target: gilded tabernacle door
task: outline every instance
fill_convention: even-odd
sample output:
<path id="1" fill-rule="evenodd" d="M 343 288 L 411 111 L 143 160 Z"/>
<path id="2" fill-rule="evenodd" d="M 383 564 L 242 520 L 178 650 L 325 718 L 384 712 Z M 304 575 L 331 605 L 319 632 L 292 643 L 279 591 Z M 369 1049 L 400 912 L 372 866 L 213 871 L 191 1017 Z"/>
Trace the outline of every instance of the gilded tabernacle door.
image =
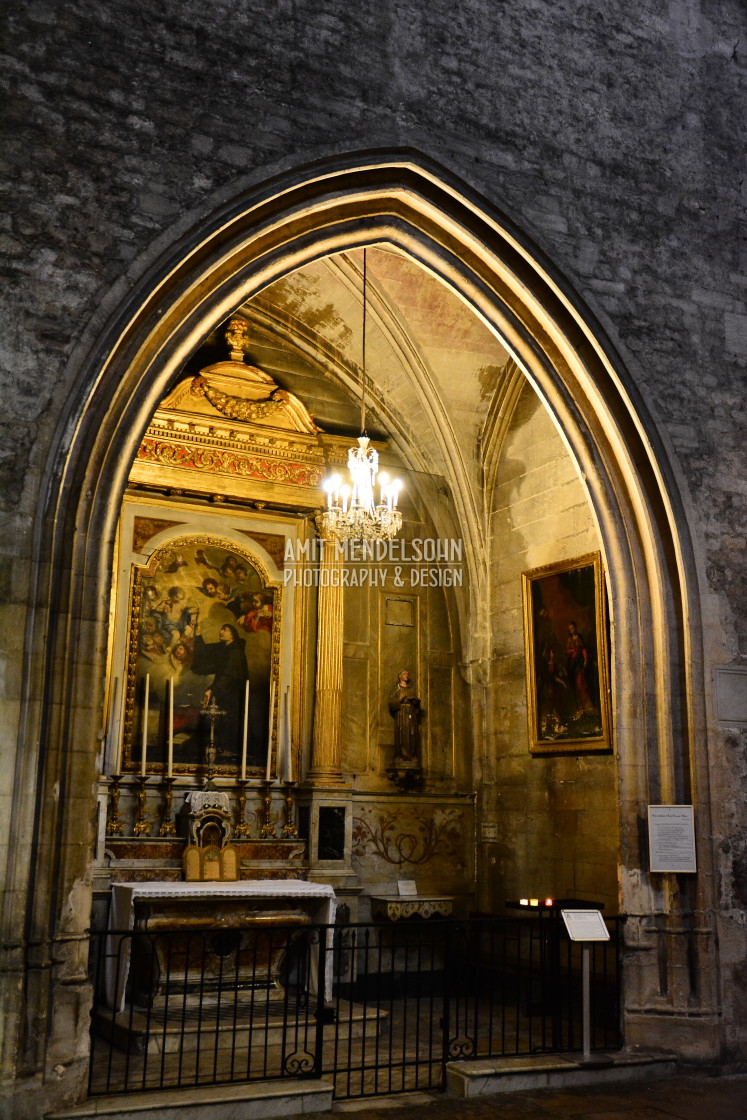
<path id="1" fill-rule="evenodd" d="M 147 565 L 132 565 L 122 760 L 122 772 L 193 774 L 211 762 L 216 775 L 264 776 L 269 744 L 277 722 L 280 653 L 281 589 L 269 576 L 259 559 L 233 542 L 217 536 L 195 535 L 174 538 L 153 553 Z"/>

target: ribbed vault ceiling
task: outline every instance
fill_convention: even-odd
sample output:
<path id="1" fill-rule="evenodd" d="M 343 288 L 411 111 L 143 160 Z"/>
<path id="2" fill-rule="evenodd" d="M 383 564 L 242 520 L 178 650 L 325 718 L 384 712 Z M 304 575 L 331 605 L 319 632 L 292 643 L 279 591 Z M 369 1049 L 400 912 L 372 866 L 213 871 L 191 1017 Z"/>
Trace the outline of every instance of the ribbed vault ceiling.
<path id="1" fill-rule="evenodd" d="M 437 429 L 449 426 L 471 482 L 478 467 L 478 442 L 508 355 L 496 337 L 454 293 L 411 258 L 389 245 L 367 250 L 366 398 L 368 434 L 392 441 L 412 469 L 454 476 L 444 460 Z M 359 250 L 325 257 L 275 282 L 239 309 L 251 325 L 252 344 L 246 359 L 269 373 L 283 387 L 301 398 L 324 431 L 357 435 L 360 427 L 363 317 L 362 308 L 363 252 Z M 196 368 L 226 357 L 220 328 L 190 364 Z"/>

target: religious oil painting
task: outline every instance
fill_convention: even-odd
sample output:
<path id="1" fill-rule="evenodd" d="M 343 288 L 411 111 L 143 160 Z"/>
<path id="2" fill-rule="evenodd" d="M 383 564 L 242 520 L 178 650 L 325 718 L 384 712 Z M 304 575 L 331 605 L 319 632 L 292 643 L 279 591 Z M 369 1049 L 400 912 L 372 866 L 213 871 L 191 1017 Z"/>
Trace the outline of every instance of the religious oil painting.
<path id="1" fill-rule="evenodd" d="M 281 589 L 271 582 L 260 560 L 234 543 L 215 536 L 182 537 L 157 550 L 146 566 L 133 565 L 130 599 L 128 669 L 122 766 L 125 772 L 191 774 L 204 772 L 209 756 L 216 775 L 263 776 L 277 713 L 277 670 L 279 659 Z"/>
<path id="2" fill-rule="evenodd" d="M 554 564 L 523 573 L 523 585 L 530 750 L 535 753 L 583 750 L 606 750 L 610 744 L 606 613 L 600 554 L 595 553 L 566 562 Z"/>

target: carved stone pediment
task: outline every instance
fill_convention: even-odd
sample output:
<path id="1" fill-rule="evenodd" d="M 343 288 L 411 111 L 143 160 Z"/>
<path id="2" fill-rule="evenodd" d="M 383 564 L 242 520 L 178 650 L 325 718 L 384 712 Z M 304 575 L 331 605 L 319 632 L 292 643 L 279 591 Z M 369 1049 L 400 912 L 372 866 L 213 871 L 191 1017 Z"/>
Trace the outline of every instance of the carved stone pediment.
<path id="1" fill-rule="evenodd" d="M 299 398 L 280 387 L 271 376 L 256 366 L 248 365 L 244 360 L 244 353 L 248 345 L 248 333 L 244 320 L 231 320 L 226 336 L 232 351 L 230 359 L 203 368 L 197 376 L 190 376 L 181 380 L 162 402 L 160 411 L 182 413 L 193 418 L 222 417 L 234 423 L 271 427 L 280 431 L 314 434 L 319 430 L 307 408 Z"/>
<path id="2" fill-rule="evenodd" d="M 198 375 L 185 376 L 162 401 L 142 439 L 130 477 L 133 483 L 185 493 L 209 493 L 214 500 L 221 500 L 221 496 L 307 507 L 319 504 L 318 490 L 326 464 L 322 434 L 302 400 L 279 386 L 269 374 L 243 360 L 249 344 L 247 322 L 238 318 L 230 321 L 226 335 L 231 358 L 203 368 Z"/>

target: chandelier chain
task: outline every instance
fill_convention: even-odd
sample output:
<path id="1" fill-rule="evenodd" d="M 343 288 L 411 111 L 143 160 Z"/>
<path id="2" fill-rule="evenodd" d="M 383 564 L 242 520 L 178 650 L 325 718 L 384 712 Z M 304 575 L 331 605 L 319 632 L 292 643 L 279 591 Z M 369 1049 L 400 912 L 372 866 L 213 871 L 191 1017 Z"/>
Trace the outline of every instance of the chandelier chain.
<path id="1" fill-rule="evenodd" d="M 327 495 L 327 508 L 315 518 L 322 539 L 339 541 L 356 540 L 370 541 L 391 539 L 402 527 L 402 515 L 396 507 L 401 484 L 398 480 L 390 481 L 387 475 L 378 473 L 378 452 L 370 446 L 365 425 L 366 389 L 367 266 L 367 250 L 363 249 L 362 319 L 362 348 L 361 434 L 357 441 L 358 446 L 349 449 L 347 465 L 350 477 L 350 485 L 344 485 L 339 474 L 333 474 L 323 485 Z M 375 494 L 377 484 L 380 488 L 378 503 Z"/>
<path id="2" fill-rule="evenodd" d="M 365 403 L 367 367 L 366 360 L 366 339 L 367 317 L 367 251 L 364 246 L 363 253 L 363 281 L 362 294 L 363 298 L 362 317 L 362 383 L 361 406 L 361 434 L 363 437 L 366 433 L 365 420 Z"/>

